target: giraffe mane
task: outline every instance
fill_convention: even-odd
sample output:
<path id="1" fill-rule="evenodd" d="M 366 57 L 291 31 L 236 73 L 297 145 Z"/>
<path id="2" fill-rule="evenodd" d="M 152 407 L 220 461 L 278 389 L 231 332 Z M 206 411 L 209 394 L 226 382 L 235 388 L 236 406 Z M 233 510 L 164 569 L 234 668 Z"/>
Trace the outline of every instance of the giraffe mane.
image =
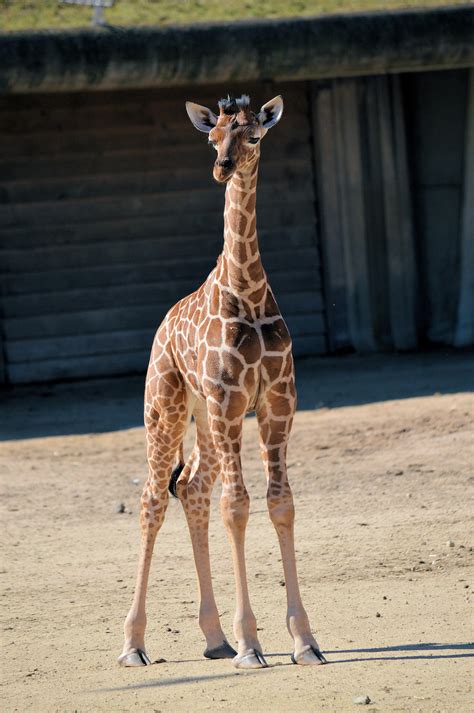
<path id="1" fill-rule="evenodd" d="M 250 97 L 245 94 L 238 98 L 236 98 L 230 94 L 225 98 L 218 100 L 218 105 L 222 113 L 230 115 L 238 114 L 240 111 L 248 109 L 250 102 Z"/>

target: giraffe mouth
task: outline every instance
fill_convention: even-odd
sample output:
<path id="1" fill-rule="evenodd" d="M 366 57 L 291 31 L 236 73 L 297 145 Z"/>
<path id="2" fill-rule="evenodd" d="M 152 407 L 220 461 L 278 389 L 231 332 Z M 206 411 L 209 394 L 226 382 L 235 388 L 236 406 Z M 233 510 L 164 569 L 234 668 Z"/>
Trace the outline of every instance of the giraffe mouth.
<path id="1" fill-rule="evenodd" d="M 231 169 L 230 171 L 220 168 L 215 167 L 213 174 L 214 180 L 218 183 L 227 183 L 233 175 L 235 169 Z"/>

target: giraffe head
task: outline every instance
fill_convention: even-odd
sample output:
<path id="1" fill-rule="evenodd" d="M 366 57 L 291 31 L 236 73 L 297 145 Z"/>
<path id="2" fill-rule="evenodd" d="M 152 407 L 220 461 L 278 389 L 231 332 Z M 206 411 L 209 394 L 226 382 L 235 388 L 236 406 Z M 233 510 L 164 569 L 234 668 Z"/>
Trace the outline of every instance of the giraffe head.
<path id="1" fill-rule="evenodd" d="M 256 114 L 250 110 L 248 95 L 243 95 L 237 99 L 230 97 L 219 101 L 219 116 L 206 107 L 190 102 L 186 102 L 186 110 L 195 128 L 209 135 L 209 144 L 213 146 L 217 152 L 217 156 L 212 174 L 217 182 L 227 182 L 236 170 L 245 173 L 252 170 L 260 155 L 260 141 L 270 128 L 280 120 L 283 112 L 283 100 L 281 96 L 277 96 L 262 106 L 260 112 Z"/>

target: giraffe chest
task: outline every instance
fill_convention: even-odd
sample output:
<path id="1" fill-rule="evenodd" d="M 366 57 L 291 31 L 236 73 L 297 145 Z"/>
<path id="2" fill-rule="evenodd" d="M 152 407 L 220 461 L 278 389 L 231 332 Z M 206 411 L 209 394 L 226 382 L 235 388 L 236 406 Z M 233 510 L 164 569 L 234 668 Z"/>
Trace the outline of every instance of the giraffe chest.
<path id="1" fill-rule="evenodd" d="M 176 336 L 176 348 L 179 366 L 194 393 L 204 399 L 208 388 L 213 387 L 238 389 L 245 393 L 249 403 L 249 410 L 253 408 L 261 391 L 279 379 L 291 366 L 291 339 L 282 317 L 274 315 L 251 323 L 237 318 L 225 318 L 215 315 L 206 319 L 194 330 L 180 330 Z"/>
<path id="2" fill-rule="evenodd" d="M 245 393 L 250 403 L 254 403 L 259 392 L 279 379 L 292 368 L 290 336 L 268 284 L 265 298 L 258 306 L 229 291 L 226 285 L 219 284 L 212 275 L 197 293 L 182 301 L 171 334 L 177 364 L 188 384 L 196 395 L 205 398 L 207 388 L 212 385 L 225 389 L 238 389 Z"/>

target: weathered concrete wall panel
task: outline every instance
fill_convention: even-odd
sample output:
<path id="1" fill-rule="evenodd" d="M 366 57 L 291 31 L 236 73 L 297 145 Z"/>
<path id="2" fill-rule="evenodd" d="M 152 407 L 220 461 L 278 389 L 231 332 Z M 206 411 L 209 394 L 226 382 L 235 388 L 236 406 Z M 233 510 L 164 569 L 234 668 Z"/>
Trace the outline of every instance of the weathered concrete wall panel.
<path id="1" fill-rule="evenodd" d="M 0 34 L 0 92 L 61 91 L 192 85 L 234 81 L 268 80 L 300 80 L 470 66 L 474 64 L 474 7 L 462 7 L 295 18 L 162 28 L 111 28 L 63 31 L 11 33 Z"/>

